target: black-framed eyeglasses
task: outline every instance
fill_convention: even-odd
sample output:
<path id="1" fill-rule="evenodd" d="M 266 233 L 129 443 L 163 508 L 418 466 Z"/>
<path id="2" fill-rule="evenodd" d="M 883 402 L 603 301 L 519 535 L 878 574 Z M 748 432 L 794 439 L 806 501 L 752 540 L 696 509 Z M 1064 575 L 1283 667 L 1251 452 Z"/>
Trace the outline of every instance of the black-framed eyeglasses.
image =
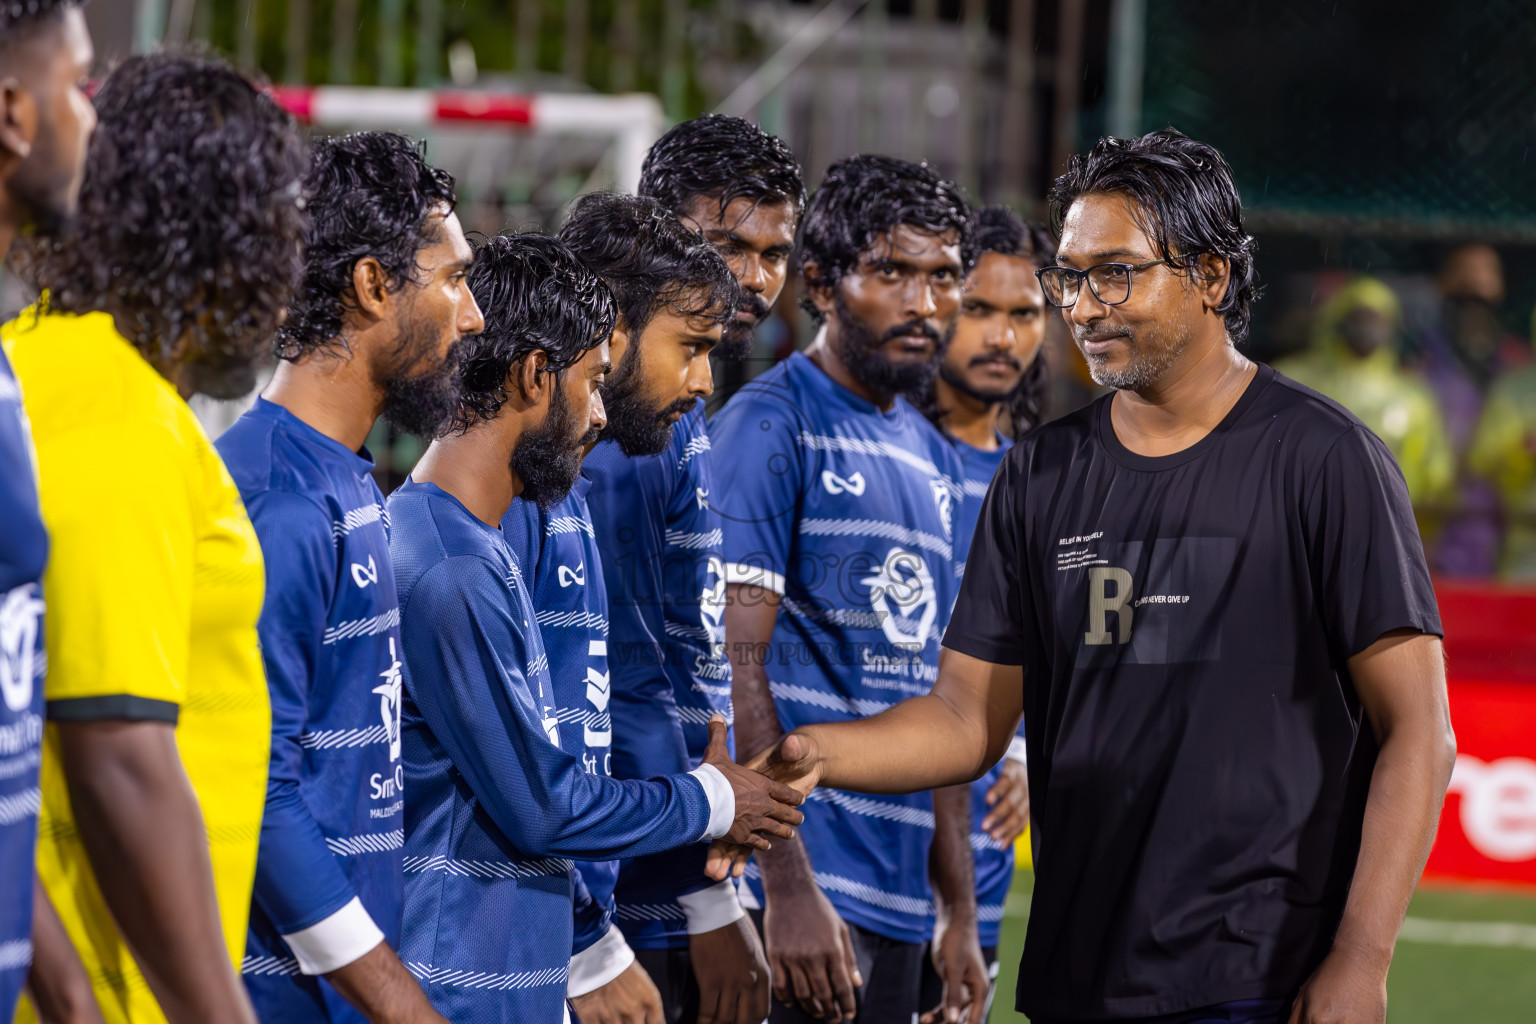
<path id="1" fill-rule="evenodd" d="M 1061 266 L 1044 267 L 1036 271 L 1046 301 L 1055 306 L 1064 308 L 1073 306 L 1079 298 L 1082 281 L 1086 279 L 1094 296 L 1104 305 L 1117 305 L 1126 302 L 1130 295 L 1132 273 L 1160 264 L 1171 264 L 1170 259 L 1160 259 L 1137 264 L 1113 262 L 1103 263 L 1082 270 Z"/>

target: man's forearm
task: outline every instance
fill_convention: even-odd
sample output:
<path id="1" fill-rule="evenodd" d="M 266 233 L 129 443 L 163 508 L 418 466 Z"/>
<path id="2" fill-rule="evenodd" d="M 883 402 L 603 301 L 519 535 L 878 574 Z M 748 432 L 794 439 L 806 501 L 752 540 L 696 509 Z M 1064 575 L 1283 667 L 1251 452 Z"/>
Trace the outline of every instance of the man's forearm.
<path id="1" fill-rule="evenodd" d="M 732 693 L 737 760 L 743 762 L 776 744 L 784 734 L 771 693 L 765 665 L 745 651 L 733 649 L 730 653 L 733 668 Z M 776 841 L 770 851 L 761 851 L 755 855 L 766 891 L 780 890 L 787 886 L 809 885 L 813 877 L 812 867 L 803 843 L 798 835 L 794 839 Z"/>
<path id="2" fill-rule="evenodd" d="M 27 980 L 27 988 L 40 1020 L 52 1022 L 95 1022 L 101 1020 L 89 977 L 64 927 L 40 882 L 34 878 L 34 900 L 32 933 L 33 957 Z"/>
<path id="3" fill-rule="evenodd" d="M 1349 949 L 1379 960 L 1383 969 L 1389 960 L 1410 901 L 1430 851 L 1454 762 L 1454 740 L 1433 722 L 1427 720 L 1396 729 L 1384 738 L 1372 777 L 1365 811 L 1359 859 L 1334 947 Z"/>
<path id="4" fill-rule="evenodd" d="M 795 731 L 809 738 L 820 761 L 820 785 L 869 793 L 899 794 L 968 784 L 981 776 L 1001 756 L 1007 742 L 1003 743 L 993 759 L 984 726 L 960 714 L 941 697 L 930 695 L 909 699 L 868 719 L 852 722 L 814 724 Z"/>
<path id="5" fill-rule="evenodd" d="M 325 976 L 336 989 L 373 1024 L 393 1024 L 397 1022 L 424 1022 L 440 1020 L 417 981 L 406 969 L 387 942 L 381 942 L 368 953 Z"/>
<path id="6" fill-rule="evenodd" d="M 199 805 L 181 764 L 172 727 L 161 722 L 101 721 L 58 723 L 65 774 L 75 818 L 104 899 L 166 1017 L 175 1024 L 206 1021 L 255 1022 L 255 1014 L 232 963 L 219 916 L 206 833 Z"/>
<path id="7" fill-rule="evenodd" d="M 970 818 L 970 786 L 958 785 L 935 790 L 933 794 L 935 821 L 935 833 L 930 852 L 930 877 L 936 899 L 936 912 L 953 926 L 974 927 L 976 922 L 976 897 L 973 853 L 969 842 Z"/>

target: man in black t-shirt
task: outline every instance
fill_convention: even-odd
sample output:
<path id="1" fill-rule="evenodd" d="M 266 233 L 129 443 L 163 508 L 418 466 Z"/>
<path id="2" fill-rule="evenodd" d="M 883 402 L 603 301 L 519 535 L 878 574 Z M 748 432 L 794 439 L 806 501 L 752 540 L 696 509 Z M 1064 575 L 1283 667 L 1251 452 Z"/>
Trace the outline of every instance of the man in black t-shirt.
<path id="1" fill-rule="evenodd" d="M 1005 458 L 983 507 L 934 692 L 862 721 L 800 728 L 759 762 L 794 783 L 891 794 L 974 780 L 1002 756 L 1021 709 L 1027 729 L 1037 874 L 1017 1003 L 1036 1023 L 1091 1020 L 1268 1024 L 1376 1024 L 1385 1018 L 1385 981 L 1397 932 L 1429 848 L 1454 759 L 1436 605 L 1403 479 L 1383 444 L 1344 409 L 1240 354 L 1255 291 L 1252 250 L 1229 169 L 1216 150 L 1168 130 L 1131 140 L 1104 139 L 1057 181 L 1051 199 L 1062 238 L 1055 265 L 1039 272 L 1047 300 L 1060 307 L 1095 378 L 1114 394 L 1026 436 Z"/>

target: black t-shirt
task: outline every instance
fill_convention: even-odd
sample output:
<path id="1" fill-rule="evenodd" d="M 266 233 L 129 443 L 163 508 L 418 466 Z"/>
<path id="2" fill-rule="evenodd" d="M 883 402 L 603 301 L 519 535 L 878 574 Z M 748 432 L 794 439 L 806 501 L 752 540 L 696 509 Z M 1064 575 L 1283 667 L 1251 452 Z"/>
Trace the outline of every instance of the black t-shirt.
<path id="1" fill-rule="evenodd" d="M 1083 1019 L 1149 1016 L 1229 1001 L 1291 995 L 1326 954 L 1339 922 L 1356 860 L 1376 744 L 1347 671 L 1347 659 L 1395 628 L 1441 634 L 1436 603 L 1403 478 L 1384 445 L 1347 410 L 1262 366 L 1244 394 L 1216 429 L 1189 449 L 1167 457 L 1140 457 L 1120 444 L 1111 427 L 1109 398 L 1034 431 L 1009 452 L 985 501 L 945 646 L 994 663 L 1024 665 L 1024 703 L 1037 877 L 1019 983 L 1018 1006 L 1031 1016 Z"/>

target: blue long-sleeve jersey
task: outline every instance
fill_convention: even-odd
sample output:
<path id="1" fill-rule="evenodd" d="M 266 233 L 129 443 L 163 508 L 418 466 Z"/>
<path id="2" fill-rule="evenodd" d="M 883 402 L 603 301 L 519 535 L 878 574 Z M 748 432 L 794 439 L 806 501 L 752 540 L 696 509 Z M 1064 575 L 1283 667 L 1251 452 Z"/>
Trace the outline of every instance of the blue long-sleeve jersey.
<path id="1" fill-rule="evenodd" d="M 954 569 L 953 517 L 960 502 L 961 467 L 953 447 L 902 398 L 885 411 L 842 387 L 803 354 L 797 353 L 737 391 L 712 423 L 716 504 L 723 519 L 726 580 L 776 591 L 782 600 L 765 663 L 777 714 L 785 731 L 810 723 L 859 719 L 930 690 L 937 675 L 940 641 L 958 590 Z M 927 864 L 935 826 L 931 793 L 876 797 L 823 788 L 806 800 L 800 833 L 820 887 L 843 919 L 899 942 L 920 943 L 932 934 L 932 903 Z"/>
<path id="2" fill-rule="evenodd" d="M 1001 922 L 1016 863 L 1012 844 L 1000 844 L 979 828 L 990 809 L 985 801 L 986 794 L 1002 775 L 1001 761 L 972 785 L 972 795 L 970 844 L 973 849 L 978 912 L 978 937 L 983 948 L 995 948 L 999 940 Z M 993 477 L 1013 442 L 999 435 L 999 447 L 992 451 L 985 451 L 957 440 L 953 442 L 964 472 L 963 487 L 965 499 L 955 522 L 956 576 L 962 575 L 981 506 Z M 1019 735 L 1023 734 L 1022 722 Z"/>
<path id="3" fill-rule="evenodd" d="M 515 499 L 500 526 L 531 590 L 541 636 L 550 661 L 550 674 L 562 749 L 578 754 L 587 773 L 609 775 L 612 732 L 609 708 L 611 690 L 607 654 L 607 599 L 596 542 L 585 497 L 590 481 L 581 476 L 566 499 L 545 513 L 533 502 Z M 577 922 L 572 951 L 581 952 L 600 938 L 611 922 L 619 861 L 578 861 L 576 871 L 602 912 Z"/>
<path id="4" fill-rule="evenodd" d="M 711 805 L 701 781 L 687 776 L 628 782 L 588 773 L 577 755 L 560 750 L 553 686 L 531 595 L 503 535 L 435 485 L 408 481 L 388 500 L 406 666 L 403 741 L 407 795 L 403 959 L 445 1017 L 464 1022 L 555 1022 L 561 1019 L 572 940 L 576 878 L 570 858 L 603 859 L 650 854 L 696 842 L 710 834 Z"/>
<path id="5" fill-rule="evenodd" d="M 0 1020 L 10 1021 L 31 962 L 32 897 L 38 814 L 41 803 L 39 776 L 44 710 L 44 651 L 42 578 L 48 558 L 48 536 L 40 513 L 35 456 L 19 389 L 6 357 L 0 351 L 0 524 L 0 648 L 0 863 L 6 866 L 0 873 Z"/>
<path id="6" fill-rule="evenodd" d="M 612 443 L 599 443 L 587 457 L 583 471 L 592 481 L 588 497 L 608 594 L 614 727 L 613 772 L 618 777 L 635 779 L 697 767 L 707 744 L 709 718 L 719 712 L 732 722 L 730 661 L 725 657 L 722 617 L 724 580 L 720 558 L 721 521 L 711 502 L 710 444 L 701 403 L 675 425 L 671 447 L 656 457 L 628 458 Z M 704 875 L 702 852 L 627 860 L 621 867 L 616 893 L 618 921 L 631 945 L 642 948 L 677 948 L 687 945 L 687 917 L 677 898 L 716 885 Z"/>
<path id="7" fill-rule="evenodd" d="M 398 945 L 402 907 L 403 777 L 400 749 L 401 647 L 396 589 L 389 554 L 387 517 L 368 454 L 350 451 L 274 403 L 259 399 L 217 442 L 262 544 L 267 578 L 259 631 L 272 706 L 273 734 L 269 776 L 243 976 L 260 1018 L 270 1021 L 365 1019 L 317 973 L 338 968 L 384 940 Z"/>

